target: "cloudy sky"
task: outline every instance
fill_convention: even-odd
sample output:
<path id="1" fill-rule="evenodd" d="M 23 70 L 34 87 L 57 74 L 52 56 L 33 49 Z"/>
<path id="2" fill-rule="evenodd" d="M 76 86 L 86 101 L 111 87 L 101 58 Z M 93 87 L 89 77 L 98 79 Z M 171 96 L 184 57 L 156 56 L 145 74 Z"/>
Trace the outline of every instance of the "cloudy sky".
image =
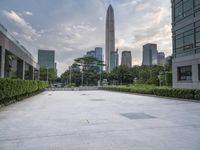
<path id="1" fill-rule="evenodd" d="M 30 51 L 37 60 L 37 49 L 51 49 L 56 51 L 56 60 L 59 75 L 67 69 L 70 64 L 72 64 L 75 58 L 83 56 L 86 51 L 94 49 L 97 46 L 105 47 L 105 25 L 106 11 L 109 4 L 112 4 L 115 12 L 116 44 L 120 51 L 125 50 L 131 50 L 132 52 L 134 65 L 140 65 L 142 61 L 142 45 L 152 42 L 158 44 L 158 51 L 164 51 L 167 55 L 171 55 L 171 8 L 170 0 L 0 0 L 0 22 Z"/>

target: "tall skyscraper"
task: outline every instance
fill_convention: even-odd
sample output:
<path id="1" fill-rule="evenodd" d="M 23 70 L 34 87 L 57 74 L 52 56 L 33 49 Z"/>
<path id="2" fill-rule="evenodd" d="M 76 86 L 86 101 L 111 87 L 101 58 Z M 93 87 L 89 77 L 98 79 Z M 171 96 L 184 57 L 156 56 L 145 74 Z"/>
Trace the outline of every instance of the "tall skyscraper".
<path id="1" fill-rule="evenodd" d="M 121 65 L 124 65 L 130 68 L 132 67 L 132 58 L 131 51 L 123 51 L 122 54 Z"/>
<path id="2" fill-rule="evenodd" d="M 111 5 L 108 8 L 107 12 L 106 21 L 106 54 L 105 52 L 106 56 L 106 62 L 105 60 L 106 66 L 106 71 L 109 72 L 115 67 L 116 67 L 116 60 L 110 60 L 112 59 L 110 58 L 114 59 L 114 58 L 116 59 L 115 42 L 115 30 L 114 15 L 114 11 Z"/>
<path id="3" fill-rule="evenodd" d="M 38 50 L 38 63 L 40 66 L 41 67 L 52 69 L 52 68 L 56 70 L 55 59 L 55 51 L 51 50 Z"/>
<path id="4" fill-rule="evenodd" d="M 173 59 L 172 63 L 173 79 L 173 86 L 179 88 L 200 88 L 200 1 L 198 0 L 171 0 L 172 4 L 172 17 L 173 51 Z"/>
<path id="5" fill-rule="evenodd" d="M 164 52 L 159 52 L 158 55 L 158 65 L 164 65 L 166 63 L 165 54 Z"/>
<path id="6" fill-rule="evenodd" d="M 158 59 L 157 55 L 158 56 L 157 46 L 156 44 L 152 44 L 150 43 L 143 46 L 143 60 L 142 65 L 148 65 L 146 66 L 157 65 L 158 63 Z"/>

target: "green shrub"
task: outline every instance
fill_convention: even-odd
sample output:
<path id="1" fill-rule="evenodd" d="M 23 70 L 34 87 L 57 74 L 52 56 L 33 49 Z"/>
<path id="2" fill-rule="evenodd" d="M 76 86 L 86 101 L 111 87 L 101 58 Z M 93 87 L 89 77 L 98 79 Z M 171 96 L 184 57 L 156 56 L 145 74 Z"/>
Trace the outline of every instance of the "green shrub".
<path id="1" fill-rule="evenodd" d="M 200 100 L 200 90 L 195 90 L 194 94 L 195 92 L 194 99 L 199 100 Z"/>
<path id="2" fill-rule="evenodd" d="M 168 87 L 157 87 L 153 85 L 137 84 L 136 85 L 128 86 L 114 86 L 102 87 L 99 89 L 114 91 L 118 91 L 134 93 L 147 94 L 151 94 L 158 96 L 171 97 L 176 98 L 189 99 L 193 99 L 200 100 L 200 90 L 190 89 L 183 89 Z"/>
<path id="3" fill-rule="evenodd" d="M 134 93 L 149 94 L 153 94 L 153 91 L 155 87 L 154 85 L 150 85 L 136 84 L 137 85 L 132 86 L 134 85 L 130 86 L 112 86 L 102 87 L 99 89 L 105 90 L 114 91 L 129 92 Z"/>
<path id="4" fill-rule="evenodd" d="M 176 88 L 164 87 L 158 87 L 154 89 L 154 94 L 158 96 L 172 97 L 177 98 L 190 99 L 194 99 L 195 95 L 195 91 L 194 93 L 195 90 L 191 89 L 180 89 Z"/>
<path id="5" fill-rule="evenodd" d="M 147 85 L 141 84 L 137 84 L 133 86 L 132 86 L 130 91 L 133 93 L 148 94 L 153 94 L 153 93 L 155 86 L 153 85 Z"/>
<path id="6" fill-rule="evenodd" d="M 44 89 L 48 86 L 48 83 L 43 81 L 36 81 L 30 80 L 32 81 L 27 80 L 11 79 L 6 79 L 0 78 L 0 104 L 5 103 L 9 103 L 9 101 L 12 101 L 17 99 L 23 96 L 29 95 L 35 92 L 40 91 Z"/>

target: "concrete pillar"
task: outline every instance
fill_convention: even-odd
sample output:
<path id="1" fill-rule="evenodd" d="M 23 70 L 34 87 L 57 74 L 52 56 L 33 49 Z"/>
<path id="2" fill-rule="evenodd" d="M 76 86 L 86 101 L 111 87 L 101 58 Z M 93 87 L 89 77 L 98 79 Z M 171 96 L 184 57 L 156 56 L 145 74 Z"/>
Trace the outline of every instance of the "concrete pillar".
<path id="1" fill-rule="evenodd" d="M 173 83 L 173 87 L 177 87 L 178 77 L 178 70 L 177 66 L 173 64 L 172 66 L 173 78 L 172 76 Z"/>
<path id="2" fill-rule="evenodd" d="M 193 87 L 191 87 L 196 89 L 199 88 L 198 85 L 199 80 L 198 71 L 198 62 L 196 62 L 192 64 L 192 77 Z"/>
<path id="3" fill-rule="evenodd" d="M 18 59 L 17 62 L 17 78 L 24 80 L 25 76 L 24 78 L 25 74 L 25 61 L 24 61 L 20 59 Z"/>
<path id="4" fill-rule="evenodd" d="M 29 80 L 34 80 L 34 70 L 33 66 L 29 66 Z"/>
<path id="5" fill-rule="evenodd" d="M 39 71 L 36 69 L 34 69 L 34 80 L 39 80 Z"/>
<path id="6" fill-rule="evenodd" d="M 5 74 L 5 48 L 4 50 L 1 46 L 0 48 L 0 77 L 3 78 L 4 78 Z"/>

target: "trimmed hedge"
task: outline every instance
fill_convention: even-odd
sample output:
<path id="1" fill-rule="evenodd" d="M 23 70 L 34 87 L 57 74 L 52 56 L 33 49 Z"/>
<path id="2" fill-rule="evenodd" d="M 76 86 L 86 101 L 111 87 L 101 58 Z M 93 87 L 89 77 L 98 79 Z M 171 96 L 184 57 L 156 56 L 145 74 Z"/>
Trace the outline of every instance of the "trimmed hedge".
<path id="1" fill-rule="evenodd" d="M 129 92 L 133 93 L 148 94 L 153 94 L 155 86 L 151 85 L 137 85 L 133 86 L 114 86 L 100 87 L 99 89 L 112 91 L 116 91 Z"/>
<path id="2" fill-rule="evenodd" d="M 195 90 L 194 95 L 194 99 L 199 100 L 200 100 L 200 90 Z"/>
<path id="3" fill-rule="evenodd" d="M 22 97 L 30 95 L 34 93 L 42 90 L 48 87 L 48 83 L 43 81 L 24 80 L 12 79 L 6 79 L 0 78 L 0 104 L 6 104 L 12 101 L 14 101 L 20 99 Z"/>
<path id="4" fill-rule="evenodd" d="M 154 94 L 158 96 L 162 96 L 169 97 L 177 98 L 190 99 L 194 99 L 195 97 L 195 90 L 191 89 L 180 89 L 176 88 L 162 87 L 158 87 L 160 88 L 155 88 L 154 90 Z"/>
<path id="5" fill-rule="evenodd" d="M 200 100 L 200 90 L 196 89 L 183 89 L 167 87 L 158 87 L 151 85 L 137 85 L 128 87 L 124 86 L 116 86 L 100 87 L 100 89 L 104 90 L 117 91 L 128 92 L 132 93 L 149 94 L 158 96 L 171 97 L 176 98 L 189 99 Z"/>

